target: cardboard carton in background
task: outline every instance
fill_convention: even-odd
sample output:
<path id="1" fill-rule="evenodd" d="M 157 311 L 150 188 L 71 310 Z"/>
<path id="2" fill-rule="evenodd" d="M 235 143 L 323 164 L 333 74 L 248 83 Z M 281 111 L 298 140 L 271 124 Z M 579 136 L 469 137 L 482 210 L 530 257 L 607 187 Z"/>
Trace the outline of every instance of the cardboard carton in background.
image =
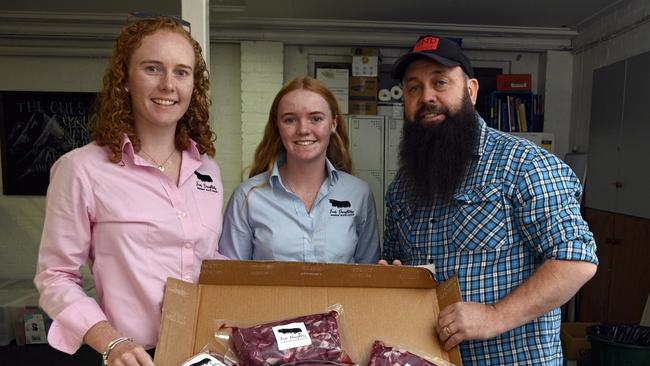
<path id="1" fill-rule="evenodd" d="M 350 99 L 349 106 L 349 111 L 350 115 L 378 115 L 378 106 L 376 101 L 366 100 Z"/>
<path id="2" fill-rule="evenodd" d="M 560 335 L 564 357 L 567 360 L 584 362 L 590 358 L 591 345 L 586 336 L 586 331 L 587 327 L 598 324 L 597 323 L 583 322 L 571 322 L 567 323 L 562 323 Z"/>
<path id="3" fill-rule="evenodd" d="M 379 48 L 353 48 L 352 51 L 353 58 L 352 65 L 352 76 L 367 76 L 376 77 L 378 76 L 379 54 Z"/>
<path id="4" fill-rule="evenodd" d="M 354 76 L 349 78 L 349 99 L 348 110 L 350 115 L 377 115 L 377 105 L 378 79 L 375 77 L 356 77 Z"/>
<path id="5" fill-rule="evenodd" d="M 214 330 L 214 321 L 218 319 L 254 323 L 280 320 L 308 314 L 321 313 L 334 304 L 342 304 L 346 324 L 354 345 L 352 356 L 363 364 L 368 358 L 372 342 L 376 339 L 399 342 L 399 346 L 410 347 L 447 360 L 459 366 L 463 365 L 457 347 L 446 353 L 438 340 L 435 327 L 440 309 L 450 304 L 461 300 L 457 279 L 438 284 L 427 269 L 411 267 L 260 261 L 230 261 L 212 260 L 203 262 L 199 283 L 194 284 L 170 278 L 166 286 L 159 342 L 156 349 L 155 362 L 156 366 L 177 366 L 212 341 Z"/>
<path id="6" fill-rule="evenodd" d="M 354 76 L 349 78 L 349 97 L 367 97 L 376 100 L 378 91 L 378 79 L 375 77 L 358 77 Z"/>

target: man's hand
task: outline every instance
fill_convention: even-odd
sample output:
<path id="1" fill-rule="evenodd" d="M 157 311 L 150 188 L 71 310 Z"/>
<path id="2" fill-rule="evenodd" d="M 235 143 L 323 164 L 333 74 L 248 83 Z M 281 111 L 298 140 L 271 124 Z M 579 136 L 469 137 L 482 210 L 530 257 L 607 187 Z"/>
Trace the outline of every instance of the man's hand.
<path id="1" fill-rule="evenodd" d="M 394 261 L 393 259 L 392 265 L 401 266 L 402 264 L 400 260 L 396 259 Z M 389 265 L 389 263 L 385 260 L 382 259 L 378 261 L 379 266 L 380 265 Z"/>
<path id="2" fill-rule="evenodd" d="M 492 338 L 502 333 L 503 324 L 495 306 L 472 302 L 458 302 L 444 308 L 440 313 L 436 330 L 443 345 L 445 350 L 449 350 L 463 341 L 468 340 L 482 340 Z"/>

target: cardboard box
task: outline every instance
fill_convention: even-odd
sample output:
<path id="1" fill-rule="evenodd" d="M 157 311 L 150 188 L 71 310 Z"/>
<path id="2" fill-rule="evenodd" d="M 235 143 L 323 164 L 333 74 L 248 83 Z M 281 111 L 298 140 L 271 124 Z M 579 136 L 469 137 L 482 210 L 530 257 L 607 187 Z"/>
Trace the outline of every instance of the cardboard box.
<path id="1" fill-rule="evenodd" d="M 597 324 L 598 323 L 578 322 L 571 323 L 562 323 L 560 335 L 561 339 L 564 358 L 568 360 L 581 361 L 586 361 L 590 358 L 591 345 L 586 336 L 586 327 Z"/>
<path id="2" fill-rule="evenodd" d="M 377 103 L 376 101 L 364 100 L 350 99 L 349 104 L 349 115 L 378 115 Z"/>
<path id="3" fill-rule="evenodd" d="M 428 270 L 415 267 L 260 261 L 231 261 L 211 260 L 203 262 L 199 283 L 194 284 L 171 278 L 167 282 L 164 299 L 159 342 L 156 349 L 155 362 L 156 366 L 178 366 L 212 340 L 214 331 L 214 321 L 218 319 L 255 323 L 285 319 L 308 314 L 321 313 L 334 304 L 342 304 L 348 331 L 354 345 L 353 356 L 357 362 L 367 360 L 372 342 L 377 339 L 393 342 L 448 360 L 458 366 L 462 365 L 458 346 L 448 352 L 444 351 L 434 330 L 440 310 L 448 305 L 461 300 L 457 279 L 453 278 L 439 285 Z"/>
<path id="4" fill-rule="evenodd" d="M 353 56 L 352 67 L 352 76 L 361 76 L 376 77 L 378 76 L 379 62 L 379 48 L 353 48 L 352 51 Z"/>
<path id="5" fill-rule="evenodd" d="M 368 77 L 354 76 L 349 78 L 349 97 L 369 97 L 376 101 L 378 90 L 378 79 L 375 77 Z"/>
<path id="6" fill-rule="evenodd" d="M 496 76 L 496 90 L 509 91 L 530 91 L 532 87 L 532 74 L 502 74 Z"/>

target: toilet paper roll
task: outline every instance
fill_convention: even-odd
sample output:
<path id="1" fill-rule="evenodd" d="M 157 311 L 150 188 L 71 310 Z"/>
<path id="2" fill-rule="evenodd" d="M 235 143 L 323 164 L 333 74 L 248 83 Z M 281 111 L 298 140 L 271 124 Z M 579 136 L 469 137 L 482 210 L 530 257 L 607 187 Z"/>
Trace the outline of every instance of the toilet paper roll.
<path id="1" fill-rule="evenodd" d="M 392 87 L 390 91 L 391 97 L 394 99 L 399 100 L 401 99 L 403 95 L 403 92 L 402 88 L 396 85 Z"/>
<path id="2" fill-rule="evenodd" d="M 380 89 L 378 93 L 378 97 L 379 101 L 386 102 L 390 101 L 391 99 L 391 92 L 387 89 Z"/>

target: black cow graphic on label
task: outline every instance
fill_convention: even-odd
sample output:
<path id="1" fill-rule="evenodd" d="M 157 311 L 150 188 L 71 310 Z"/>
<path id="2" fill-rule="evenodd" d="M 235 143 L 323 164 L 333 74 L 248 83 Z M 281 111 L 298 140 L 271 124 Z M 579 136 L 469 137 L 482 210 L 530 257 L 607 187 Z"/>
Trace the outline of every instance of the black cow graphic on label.
<path id="1" fill-rule="evenodd" d="M 279 329 L 278 332 L 284 334 L 292 334 L 301 333 L 301 329 L 299 328 L 287 328 L 283 329 Z"/>
<path id="2" fill-rule="evenodd" d="M 212 178 L 208 175 L 206 175 L 202 174 L 197 171 L 194 172 L 194 173 L 197 177 L 200 180 L 204 182 L 213 182 Z"/>
<path id="3" fill-rule="evenodd" d="M 341 208 L 346 208 L 351 207 L 351 203 L 348 201 L 340 201 L 332 199 L 329 199 L 330 204 L 331 202 L 332 207 Z"/>
<path id="4" fill-rule="evenodd" d="M 211 359 L 207 358 L 206 358 L 194 363 L 193 363 L 189 366 L 209 366 L 214 364 Z"/>

